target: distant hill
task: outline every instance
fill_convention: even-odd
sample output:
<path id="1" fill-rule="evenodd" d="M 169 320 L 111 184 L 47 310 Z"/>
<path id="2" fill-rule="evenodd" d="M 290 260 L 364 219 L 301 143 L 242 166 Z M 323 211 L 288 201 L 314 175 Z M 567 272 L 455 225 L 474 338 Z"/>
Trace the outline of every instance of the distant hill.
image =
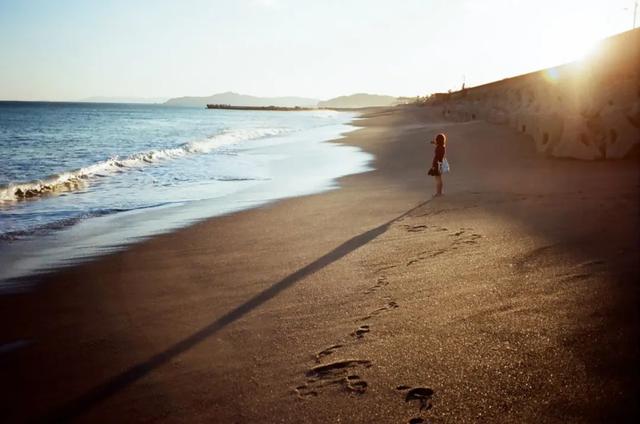
<path id="1" fill-rule="evenodd" d="M 391 106 L 397 103 L 397 98 L 391 96 L 367 94 L 363 93 L 353 94 L 353 95 L 337 97 L 326 101 L 319 102 L 317 107 L 334 108 L 355 108 Z"/>
<path id="2" fill-rule="evenodd" d="M 160 103 L 164 103 L 168 98 L 151 98 L 129 97 L 115 97 L 95 96 L 79 100 L 79 102 L 98 103 L 143 103 L 147 104 Z"/>
<path id="3" fill-rule="evenodd" d="M 233 106 L 247 106 L 264 107 L 268 106 L 291 107 L 299 106 L 302 107 L 316 107 L 318 100 L 316 99 L 297 97 L 276 97 L 272 98 L 264 97 L 258 97 L 230 92 L 226 92 L 204 97 L 182 97 L 170 99 L 163 104 L 170 106 L 193 107 L 200 107 L 204 108 L 208 104 L 223 104 Z"/>

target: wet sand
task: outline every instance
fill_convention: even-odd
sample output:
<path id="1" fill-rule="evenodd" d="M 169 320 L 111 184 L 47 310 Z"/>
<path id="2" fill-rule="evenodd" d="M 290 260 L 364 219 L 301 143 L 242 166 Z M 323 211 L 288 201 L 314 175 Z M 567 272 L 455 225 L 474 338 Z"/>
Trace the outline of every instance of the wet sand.
<path id="1" fill-rule="evenodd" d="M 7 346 L 0 354 L 0 413 L 5 421 L 72 419 L 88 422 L 182 421 L 195 422 L 353 422 L 357 423 L 448 422 L 621 422 L 638 416 L 638 279 L 640 171 L 637 160 L 594 162 L 547 159 L 537 154 L 530 139 L 510 129 L 478 121 L 455 123 L 441 121 L 439 111 L 426 108 L 400 108 L 370 112 L 342 142 L 361 147 L 376 156 L 375 171 L 340 179 L 342 189 L 289 200 L 211 220 L 171 234 L 160 236 L 108 257 L 49 275 L 35 292 L 0 297 L 0 344 Z M 435 183 L 426 174 L 434 150 L 426 141 L 442 130 L 449 135 L 448 157 L 453 172 L 445 177 L 445 197 L 431 199 Z"/>

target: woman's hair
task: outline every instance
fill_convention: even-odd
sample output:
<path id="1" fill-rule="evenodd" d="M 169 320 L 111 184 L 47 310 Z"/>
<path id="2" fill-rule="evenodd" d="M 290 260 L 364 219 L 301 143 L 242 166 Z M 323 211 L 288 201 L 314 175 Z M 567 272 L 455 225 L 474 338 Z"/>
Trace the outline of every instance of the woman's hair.
<path id="1" fill-rule="evenodd" d="M 443 133 L 438 133 L 435 139 L 437 145 L 439 145 L 444 146 L 446 143 L 446 135 Z"/>

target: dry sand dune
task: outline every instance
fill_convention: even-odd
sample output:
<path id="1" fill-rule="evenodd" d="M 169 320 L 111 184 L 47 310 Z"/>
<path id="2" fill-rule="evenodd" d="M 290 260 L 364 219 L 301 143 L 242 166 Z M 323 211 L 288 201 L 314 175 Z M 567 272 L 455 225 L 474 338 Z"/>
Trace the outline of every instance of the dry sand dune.
<path id="1" fill-rule="evenodd" d="M 341 179 L 341 190 L 279 202 L 269 206 L 215 219 L 143 243 L 126 251 L 48 277 L 37 293 L 0 297 L 2 340 L 32 339 L 28 346 L 0 355 L 2 413 L 9 422 L 38 417 L 103 421 L 274 422 L 301 423 L 624 422 L 637 416 L 639 174 L 638 161 L 588 162 L 542 158 L 529 138 L 506 127 L 480 122 L 443 122 L 439 107 L 373 111 L 344 141 L 376 154 L 375 171 Z M 441 130 L 449 135 L 448 157 L 454 171 L 445 177 L 445 197 L 432 199 L 433 181 L 425 175 L 433 153 L 427 141 Z"/>

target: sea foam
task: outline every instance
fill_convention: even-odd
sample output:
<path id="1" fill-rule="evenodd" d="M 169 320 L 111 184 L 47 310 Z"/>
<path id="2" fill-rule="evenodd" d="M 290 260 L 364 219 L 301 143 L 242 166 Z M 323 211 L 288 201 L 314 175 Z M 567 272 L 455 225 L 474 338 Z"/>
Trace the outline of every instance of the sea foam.
<path id="1" fill-rule="evenodd" d="M 173 148 L 154 150 L 132 154 L 124 157 L 117 156 L 74 170 L 66 171 L 43 178 L 26 182 L 11 183 L 0 186 L 0 201 L 10 202 L 27 198 L 34 198 L 51 193 L 72 191 L 84 186 L 93 178 L 107 177 L 124 172 L 128 169 L 149 166 L 163 161 L 175 159 L 194 154 L 207 154 L 217 149 L 244 141 L 276 136 L 286 134 L 292 130 L 281 128 L 253 128 L 251 129 L 241 129 L 227 130 L 206 139 L 192 141 Z"/>

